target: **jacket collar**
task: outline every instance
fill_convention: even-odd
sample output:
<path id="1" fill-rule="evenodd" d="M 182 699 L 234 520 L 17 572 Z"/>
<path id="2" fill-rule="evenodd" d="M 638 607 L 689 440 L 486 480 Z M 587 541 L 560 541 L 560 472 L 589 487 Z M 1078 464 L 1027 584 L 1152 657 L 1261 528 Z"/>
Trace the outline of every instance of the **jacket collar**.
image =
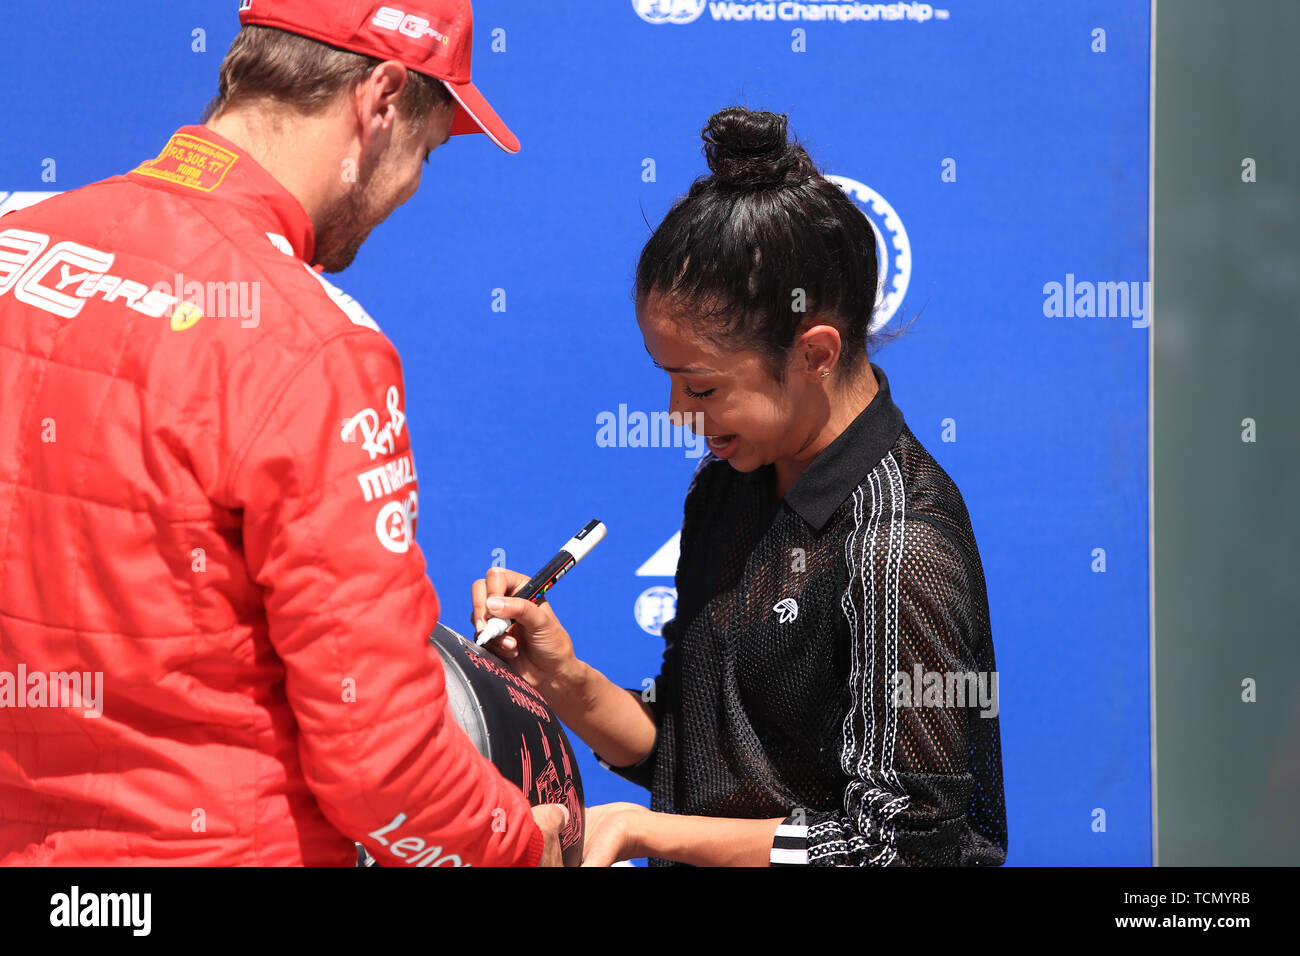
<path id="1" fill-rule="evenodd" d="M 870 363 L 879 388 L 869 404 L 840 435 L 816 456 L 785 495 L 785 502 L 813 529 L 820 531 L 842 503 L 888 453 L 899 437 L 905 424 L 902 413 L 892 400 L 888 379 L 880 366 Z"/>
<path id="2" fill-rule="evenodd" d="M 295 256 L 311 265 L 314 253 L 314 231 L 309 217 L 299 201 L 241 147 L 204 126 L 184 126 L 174 134 L 157 158 L 146 161 L 126 175 L 131 179 L 200 199 L 206 198 L 247 209 L 260 220 L 259 227 L 284 237 L 291 245 Z"/>

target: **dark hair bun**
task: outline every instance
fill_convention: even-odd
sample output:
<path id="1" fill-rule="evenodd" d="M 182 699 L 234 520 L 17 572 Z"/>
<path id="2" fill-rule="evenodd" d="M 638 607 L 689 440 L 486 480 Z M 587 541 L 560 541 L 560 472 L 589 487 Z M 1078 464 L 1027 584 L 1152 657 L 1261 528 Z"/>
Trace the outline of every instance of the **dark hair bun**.
<path id="1" fill-rule="evenodd" d="M 717 183 L 742 188 L 760 188 L 798 182 L 816 172 L 806 150 L 787 139 L 787 115 L 760 111 L 751 111 L 742 107 L 728 107 L 711 116 L 702 134 L 706 159 Z"/>

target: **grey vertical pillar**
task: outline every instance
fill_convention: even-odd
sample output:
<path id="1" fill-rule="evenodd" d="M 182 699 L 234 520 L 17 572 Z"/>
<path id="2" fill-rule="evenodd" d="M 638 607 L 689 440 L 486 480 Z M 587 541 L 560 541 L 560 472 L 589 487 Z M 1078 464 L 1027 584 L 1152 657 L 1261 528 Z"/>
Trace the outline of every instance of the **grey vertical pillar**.
<path id="1" fill-rule="evenodd" d="M 1300 864 L 1300 101 L 1300 4 L 1290 0 L 1159 0 L 1156 11 L 1153 453 L 1154 501 L 1156 859 L 1159 865 Z"/>

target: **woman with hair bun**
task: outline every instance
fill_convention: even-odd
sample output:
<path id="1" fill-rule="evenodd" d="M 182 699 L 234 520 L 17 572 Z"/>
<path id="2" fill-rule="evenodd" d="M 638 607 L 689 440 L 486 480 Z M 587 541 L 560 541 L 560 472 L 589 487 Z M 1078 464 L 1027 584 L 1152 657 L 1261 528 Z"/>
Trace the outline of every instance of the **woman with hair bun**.
<path id="1" fill-rule="evenodd" d="M 868 219 L 787 135 L 786 116 L 732 107 L 712 116 L 702 133 L 709 169 L 672 208 L 640 254 L 635 311 L 648 353 L 671 380 L 670 410 L 702 425 L 709 449 L 687 489 L 677 577 L 677 616 L 664 627 L 665 651 L 653 695 L 618 687 L 579 658 L 550 606 L 507 597 L 527 576 L 495 568 L 473 586 L 475 627 L 492 615 L 516 619 L 495 649 L 544 694 L 556 712 L 614 772 L 651 789 L 651 808 L 621 802 L 589 809 L 584 864 L 602 865 L 644 855 L 654 864 L 1001 865 L 1007 848 L 994 658 L 982 566 L 965 504 L 955 484 L 906 426 L 881 368 L 869 359 L 885 339 L 868 333 L 879 290 L 875 234 Z"/>

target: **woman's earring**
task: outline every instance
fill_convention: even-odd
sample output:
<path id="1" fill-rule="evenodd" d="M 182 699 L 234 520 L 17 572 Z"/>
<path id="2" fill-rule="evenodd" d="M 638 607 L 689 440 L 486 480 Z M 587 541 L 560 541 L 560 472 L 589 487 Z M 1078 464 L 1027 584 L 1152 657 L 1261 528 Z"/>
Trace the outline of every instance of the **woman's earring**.
<path id="1" fill-rule="evenodd" d="M 823 379 L 827 378 L 830 374 L 830 370 L 825 369 L 821 371 L 821 378 Z"/>

